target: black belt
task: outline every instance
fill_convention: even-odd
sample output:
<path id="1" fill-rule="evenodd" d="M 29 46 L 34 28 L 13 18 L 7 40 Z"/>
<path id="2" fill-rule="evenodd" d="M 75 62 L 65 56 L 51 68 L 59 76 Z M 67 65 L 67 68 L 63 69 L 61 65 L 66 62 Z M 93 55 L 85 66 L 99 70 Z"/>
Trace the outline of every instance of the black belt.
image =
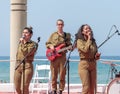
<path id="1" fill-rule="evenodd" d="M 91 62 L 91 61 L 95 61 L 95 59 L 93 58 L 82 58 L 79 60 L 83 60 Z"/>

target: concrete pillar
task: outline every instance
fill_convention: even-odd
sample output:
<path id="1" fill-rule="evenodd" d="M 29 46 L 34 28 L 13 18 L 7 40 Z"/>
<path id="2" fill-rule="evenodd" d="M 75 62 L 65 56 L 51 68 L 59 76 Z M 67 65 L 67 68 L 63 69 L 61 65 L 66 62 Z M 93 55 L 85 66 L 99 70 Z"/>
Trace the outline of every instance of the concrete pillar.
<path id="1" fill-rule="evenodd" d="M 27 0 L 11 0 L 11 5 L 10 20 L 10 61 L 11 59 L 10 64 L 10 82 L 12 83 L 14 80 L 14 71 L 15 67 L 16 53 L 19 41 L 19 39 L 22 35 L 22 31 L 25 26 L 27 26 L 27 11 L 26 13 L 27 9 Z"/>

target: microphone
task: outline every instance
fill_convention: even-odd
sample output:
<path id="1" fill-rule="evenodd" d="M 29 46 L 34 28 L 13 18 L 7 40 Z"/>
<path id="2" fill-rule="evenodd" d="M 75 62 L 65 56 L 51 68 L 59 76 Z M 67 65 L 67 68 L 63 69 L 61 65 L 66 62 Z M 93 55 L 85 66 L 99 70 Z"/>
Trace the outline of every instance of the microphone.
<path id="1" fill-rule="evenodd" d="M 118 35 L 120 35 L 120 32 L 118 30 Z"/>
<path id="2" fill-rule="evenodd" d="M 115 26 L 114 24 L 114 26 L 116 30 L 116 34 L 117 32 L 119 36 L 120 34 L 119 29 L 118 31 L 116 24 Z"/>
<path id="3" fill-rule="evenodd" d="M 23 39 L 25 39 L 25 36 L 22 36 Z"/>
<path id="4" fill-rule="evenodd" d="M 40 37 L 38 37 L 37 40 L 37 44 L 34 44 L 34 47 L 37 48 L 38 44 L 40 41 Z"/>
<path id="5" fill-rule="evenodd" d="M 38 37 L 37 41 L 38 39 L 38 44 L 40 41 L 40 37 Z"/>
<path id="6" fill-rule="evenodd" d="M 25 38 L 25 36 L 22 36 L 20 39 L 19 43 L 22 43 Z"/>

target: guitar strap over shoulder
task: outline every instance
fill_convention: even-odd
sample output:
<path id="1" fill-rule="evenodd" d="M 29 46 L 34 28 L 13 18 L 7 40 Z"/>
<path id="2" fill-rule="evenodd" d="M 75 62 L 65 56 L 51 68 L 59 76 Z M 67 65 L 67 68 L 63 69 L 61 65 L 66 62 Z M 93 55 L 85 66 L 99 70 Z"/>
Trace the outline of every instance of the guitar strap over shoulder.
<path id="1" fill-rule="evenodd" d="M 64 32 L 64 41 L 67 46 L 67 40 L 66 36 L 67 36 L 66 32 Z"/>

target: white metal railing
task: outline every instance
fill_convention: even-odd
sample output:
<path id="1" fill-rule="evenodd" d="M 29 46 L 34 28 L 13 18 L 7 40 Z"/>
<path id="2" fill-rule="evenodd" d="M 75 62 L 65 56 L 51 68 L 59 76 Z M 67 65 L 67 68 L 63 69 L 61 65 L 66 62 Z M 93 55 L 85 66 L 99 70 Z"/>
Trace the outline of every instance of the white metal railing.
<path id="1" fill-rule="evenodd" d="M 97 70 L 98 69 L 97 72 L 98 70 L 97 76 L 98 76 L 98 83 L 102 83 L 100 82 L 99 81 L 100 80 L 103 78 L 104 81 L 105 79 L 107 80 L 105 81 L 104 82 L 105 84 L 108 79 L 107 74 L 110 75 L 110 69 L 109 69 L 112 64 L 113 66 L 113 64 L 116 66 L 120 66 L 120 60 L 116 60 L 106 59 L 101 59 L 97 61 L 99 62 L 97 68 L 98 66 Z M 75 71 L 74 72 L 72 71 L 74 63 L 78 63 L 79 63 L 79 59 L 70 59 L 70 61 L 69 59 L 70 63 L 72 66 L 70 66 L 70 75 L 71 75 L 73 76 L 69 78 L 72 78 L 71 80 L 73 81 L 72 79 L 76 78 L 74 79 L 77 79 L 77 81 L 81 81 L 80 80 L 78 73 L 78 70 L 76 68 Z M 49 63 L 48 59 L 34 59 L 34 62 L 42 64 L 41 63 L 41 62 L 45 62 L 49 64 Z M 16 61 L 14 60 L 0 60 L 0 64 L 3 63 L 8 62 L 9 63 L 11 61 Z M 105 72 L 105 71 L 109 73 L 106 74 L 106 77 L 104 77 L 101 75 L 105 73 L 102 73 L 101 69 L 102 70 L 104 70 L 103 72 Z M 100 67 L 99 64 L 102 64 L 103 68 L 99 68 Z M 0 75 L 0 80 L 4 80 L 5 79 L 1 79 L 2 75 Z M 0 71 L 1 73 L 0 74 L 4 73 L 3 72 L 3 71 L 4 70 Z M 9 69 L 10 66 L 6 66 L 9 67 L 5 69 Z M 76 67 L 77 68 L 78 65 L 76 64 L 75 68 Z M 0 70 L 2 67 L 4 66 L 0 66 Z M 8 82 L 6 81 L 0 81 L 3 82 Z M 118 63 L 116 64 L 113 63 L 116 62 Z M 5 71 L 4 72 L 5 74 Z M 110 79 L 110 76 L 109 77 Z"/>
<path id="2" fill-rule="evenodd" d="M 120 60 L 103 59 L 102 59 L 100 59 L 99 61 L 98 59 L 97 72 L 98 72 L 97 75 L 98 81 L 97 88 L 97 92 L 100 94 L 104 94 L 104 92 L 106 92 L 108 85 L 109 87 L 109 82 L 111 81 L 107 81 L 110 79 L 111 72 L 110 74 L 111 68 L 111 66 L 119 67 L 120 65 Z M 75 62 L 77 67 L 78 65 L 76 64 L 80 62 L 79 61 L 78 59 L 70 59 L 70 61 L 69 59 L 70 63 L 72 66 L 70 66 L 70 75 L 71 75 L 73 76 L 69 78 L 71 79 L 72 77 L 74 82 L 76 78 L 79 81 L 76 83 L 70 83 L 70 86 L 74 87 L 79 86 L 78 88 L 75 88 L 71 89 L 71 88 L 69 89 L 73 92 L 81 92 L 82 88 L 82 85 L 81 85 L 79 76 L 77 72 L 79 71 L 75 68 L 75 69 L 74 73 L 73 71 L 71 73 L 72 68 L 73 69 L 73 65 L 76 65 L 74 64 Z M 4 81 L 0 82 L 0 92 L 15 92 L 15 89 L 13 83 L 8 83 L 10 82 L 5 83 L 5 81 Z M 14 60 L 0 60 L 0 64 L 2 64 L 3 62 L 3 66 L 0 66 L 0 69 L 2 69 L 2 68 L 5 64 L 5 63 L 7 64 L 6 70 L 7 69 L 8 69 L 7 73 L 8 72 L 9 75 L 9 70 L 8 66 L 9 68 L 10 66 L 9 62 L 11 61 L 16 61 Z M 35 59 L 33 64 L 36 63 L 40 63 L 40 65 L 42 61 L 43 62 L 50 64 L 49 63 L 48 59 Z M 0 76 L 1 77 L 2 77 L 2 73 L 3 74 L 6 74 L 4 70 L 3 72 L 4 68 L 1 72 L 0 70 Z M 30 88 L 30 91 L 33 83 L 31 83 L 29 88 Z M 104 83 L 100 83 L 102 82 L 99 80 L 104 80 Z M 66 88 L 64 92 L 67 92 L 67 90 Z M 66 85 L 67 87 L 67 83 L 66 81 Z M 1 80 L 1 78 L 0 77 L 0 80 Z M 8 63 L 6 63 L 6 62 L 8 62 Z M 118 64 L 115 64 L 116 63 Z M 3 75 L 4 76 L 6 75 Z"/>

